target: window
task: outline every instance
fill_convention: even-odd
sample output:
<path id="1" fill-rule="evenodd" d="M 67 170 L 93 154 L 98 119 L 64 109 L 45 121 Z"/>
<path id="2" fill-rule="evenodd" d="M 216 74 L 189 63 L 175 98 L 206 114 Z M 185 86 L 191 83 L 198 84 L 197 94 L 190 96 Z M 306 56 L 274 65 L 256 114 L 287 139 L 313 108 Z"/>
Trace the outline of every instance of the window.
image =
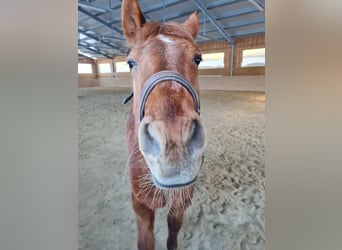
<path id="1" fill-rule="evenodd" d="M 218 53 L 216 53 L 202 54 L 202 61 L 199 65 L 199 69 L 207 69 L 220 68 L 224 68 L 224 53 L 222 52 Z"/>
<path id="2" fill-rule="evenodd" d="M 260 48 L 258 49 L 253 49 L 243 50 L 241 67 L 260 67 L 265 66 L 265 48 Z"/>
<path id="3" fill-rule="evenodd" d="M 111 68 L 110 63 L 100 63 L 99 66 L 99 72 L 102 73 L 111 73 Z"/>
<path id="4" fill-rule="evenodd" d="M 92 74 L 92 65 L 90 64 L 82 63 L 78 63 L 78 73 L 81 74 Z"/>
<path id="5" fill-rule="evenodd" d="M 116 71 L 117 72 L 130 72 L 130 70 L 128 65 L 126 61 L 124 62 L 117 62 L 115 63 Z"/>

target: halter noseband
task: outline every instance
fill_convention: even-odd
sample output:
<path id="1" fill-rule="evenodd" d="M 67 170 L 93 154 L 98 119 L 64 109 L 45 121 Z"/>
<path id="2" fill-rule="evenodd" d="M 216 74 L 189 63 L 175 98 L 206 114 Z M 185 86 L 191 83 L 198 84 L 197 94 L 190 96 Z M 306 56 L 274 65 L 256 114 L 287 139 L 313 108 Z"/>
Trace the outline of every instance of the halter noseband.
<path id="1" fill-rule="evenodd" d="M 160 71 L 156 73 L 149 77 L 143 86 L 140 97 L 139 110 L 139 121 L 143 120 L 145 106 L 147 99 L 150 94 L 155 86 L 159 83 L 163 81 L 170 80 L 175 81 L 183 86 L 191 95 L 193 99 L 194 103 L 194 108 L 197 113 L 200 114 L 200 108 L 199 99 L 197 94 L 191 83 L 187 80 L 179 73 L 178 72 L 165 70 L 166 71 Z"/>

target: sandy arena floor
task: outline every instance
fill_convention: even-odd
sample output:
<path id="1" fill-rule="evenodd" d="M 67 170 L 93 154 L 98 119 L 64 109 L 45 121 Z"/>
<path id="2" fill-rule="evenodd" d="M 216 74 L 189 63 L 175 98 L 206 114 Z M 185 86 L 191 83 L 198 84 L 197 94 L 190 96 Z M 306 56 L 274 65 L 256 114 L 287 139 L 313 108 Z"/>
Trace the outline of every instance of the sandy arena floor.
<path id="1" fill-rule="evenodd" d="M 264 225 L 265 207 L 265 139 L 264 135 L 265 123 L 265 93 L 255 92 L 201 91 L 201 115 L 207 130 L 208 142 L 204 166 L 197 183 L 192 205 L 186 211 L 182 227 L 178 236 L 179 249 L 227 250 L 254 250 L 265 249 L 265 229 Z M 79 233 L 79 249 L 90 250 L 129 250 L 136 249 L 136 225 L 134 214 L 131 207 L 129 179 L 126 170 L 127 151 L 124 133 L 126 121 L 131 103 L 123 107 L 120 103 L 123 97 L 129 93 L 127 89 L 105 88 L 79 89 Z M 166 249 L 167 225 L 165 208 L 156 211 L 155 230 L 156 250 Z"/>

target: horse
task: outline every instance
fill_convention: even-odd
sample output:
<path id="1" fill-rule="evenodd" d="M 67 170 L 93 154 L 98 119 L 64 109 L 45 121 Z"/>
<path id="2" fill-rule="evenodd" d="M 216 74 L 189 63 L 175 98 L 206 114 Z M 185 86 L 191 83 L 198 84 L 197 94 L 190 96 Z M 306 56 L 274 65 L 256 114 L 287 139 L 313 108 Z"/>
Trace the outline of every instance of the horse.
<path id="1" fill-rule="evenodd" d="M 201 167 L 203 163 L 204 151 L 207 143 L 205 128 L 200 116 L 199 84 L 198 79 L 198 66 L 202 59 L 200 50 L 194 41 L 199 31 L 199 21 L 197 11 L 190 15 L 186 21 L 182 23 L 168 22 L 164 23 L 146 20 L 136 0 L 122 0 L 122 28 L 130 49 L 127 59 L 133 83 L 133 103 L 126 123 L 126 137 L 128 152 L 128 161 L 132 206 L 135 213 L 137 229 L 137 249 L 154 249 L 154 238 L 153 229 L 156 209 L 167 206 L 168 210 L 167 221 L 168 226 L 167 249 L 177 249 L 177 236 L 182 224 L 184 213 L 191 203 L 195 184 Z"/>

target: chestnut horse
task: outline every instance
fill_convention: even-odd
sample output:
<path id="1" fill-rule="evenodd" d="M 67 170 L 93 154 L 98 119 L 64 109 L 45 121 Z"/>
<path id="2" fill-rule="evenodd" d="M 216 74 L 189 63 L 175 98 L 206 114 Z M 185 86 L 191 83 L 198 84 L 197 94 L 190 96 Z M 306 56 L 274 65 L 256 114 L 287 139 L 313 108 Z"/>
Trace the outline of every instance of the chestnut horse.
<path id="1" fill-rule="evenodd" d="M 206 144 L 206 133 L 200 117 L 198 66 L 201 60 L 201 53 L 196 45 L 194 40 L 199 30 L 198 12 L 193 13 L 183 24 L 173 23 L 146 22 L 144 17 L 136 0 L 122 0 L 122 23 L 123 31 L 131 48 L 128 58 L 128 62 L 133 80 L 133 105 L 127 121 L 126 134 L 129 156 L 128 160 L 131 186 L 132 205 L 136 215 L 137 225 L 137 243 L 138 249 L 154 249 L 154 237 L 153 232 L 155 213 L 156 208 L 167 206 L 169 210 L 167 218 L 168 228 L 167 249 L 177 249 L 177 235 L 181 226 L 185 209 L 190 205 L 194 190 L 194 185 L 203 161 L 203 155 Z"/>

